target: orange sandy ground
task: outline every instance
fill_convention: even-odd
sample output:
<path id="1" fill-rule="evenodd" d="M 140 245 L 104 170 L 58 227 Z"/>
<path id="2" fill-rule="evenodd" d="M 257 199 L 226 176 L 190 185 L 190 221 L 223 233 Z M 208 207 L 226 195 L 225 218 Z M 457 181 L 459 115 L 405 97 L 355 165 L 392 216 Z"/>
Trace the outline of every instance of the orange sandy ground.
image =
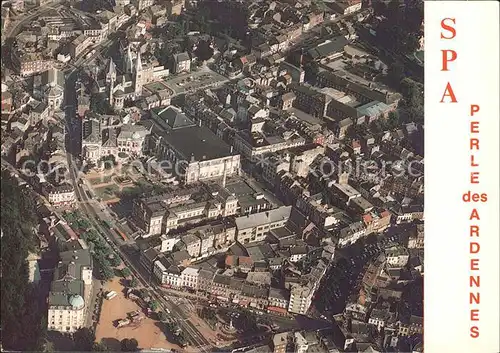
<path id="1" fill-rule="evenodd" d="M 135 338 L 139 344 L 139 348 L 146 349 L 152 348 L 181 349 L 176 345 L 168 342 L 164 334 L 161 329 L 161 324 L 153 319 L 147 318 L 142 321 L 137 327 L 129 326 L 118 328 L 114 326 L 115 321 L 127 317 L 127 313 L 141 308 L 132 300 L 125 298 L 123 292 L 124 287 L 120 283 L 120 278 L 116 278 L 105 285 L 104 294 L 108 291 L 113 290 L 117 292 L 117 296 L 110 300 L 104 300 L 98 325 L 96 331 L 96 341 L 100 342 L 102 338 L 108 344 L 109 348 L 119 350 L 119 341 L 126 338 Z"/>

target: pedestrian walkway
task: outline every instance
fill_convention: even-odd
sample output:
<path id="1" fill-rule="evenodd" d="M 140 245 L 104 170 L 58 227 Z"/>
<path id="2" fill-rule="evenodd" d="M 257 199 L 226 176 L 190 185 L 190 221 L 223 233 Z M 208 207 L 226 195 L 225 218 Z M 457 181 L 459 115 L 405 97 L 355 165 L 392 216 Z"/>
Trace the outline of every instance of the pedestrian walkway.
<path id="1" fill-rule="evenodd" d="M 85 327 L 89 327 L 90 328 L 94 326 L 94 320 L 91 318 L 93 317 L 96 306 L 98 307 L 99 299 L 100 301 L 99 295 L 101 291 L 102 286 L 100 281 L 95 279 L 94 278 L 91 292 L 89 296 L 89 300 L 87 300 Z M 96 322 L 97 322 L 99 318 L 98 316 Z M 100 314 L 99 312 L 98 315 Z"/>
<path id="2" fill-rule="evenodd" d="M 175 296 L 180 297 L 188 298 L 205 300 L 207 299 L 206 296 L 199 294 L 195 294 L 184 291 L 174 289 L 170 288 L 166 288 L 162 287 L 162 291 L 165 293 L 167 293 Z"/>

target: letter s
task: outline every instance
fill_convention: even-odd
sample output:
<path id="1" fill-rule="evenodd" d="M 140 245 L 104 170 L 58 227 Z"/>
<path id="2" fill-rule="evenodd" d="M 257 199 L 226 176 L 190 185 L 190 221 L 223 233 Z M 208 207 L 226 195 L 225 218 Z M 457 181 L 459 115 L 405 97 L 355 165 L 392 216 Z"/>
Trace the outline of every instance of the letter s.
<path id="1" fill-rule="evenodd" d="M 440 34 L 441 39 L 453 39 L 456 35 L 456 30 L 454 26 L 452 25 L 446 24 L 446 21 L 450 21 L 454 24 L 456 24 L 456 19 L 454 18 L 444 18 L 441 22 L 441 28 L 451 33 L 451 36 L 449 37 L 445 36 L 441 31 L 441 36 Z"/>

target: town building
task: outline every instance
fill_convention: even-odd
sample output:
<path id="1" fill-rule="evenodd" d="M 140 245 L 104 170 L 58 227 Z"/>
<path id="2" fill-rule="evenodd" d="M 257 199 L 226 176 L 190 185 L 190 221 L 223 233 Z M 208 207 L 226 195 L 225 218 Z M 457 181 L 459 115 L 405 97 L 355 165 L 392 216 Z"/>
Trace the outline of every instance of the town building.
<path id="1" fill-rule="evenodd" d="M 48 329 L 65 333 L 72 333 L 85 326 L 87 314 L 94 308 L 89 308 L 92 289 L 92 257 L 89 249 L 82 249 L 80 250 L 73 250 L 60 253 L 60 260 L 54 274 L 54 279 L 51 285 L 48 300 Z"/>
<path id="2" fill-rule="evenodd" d="M 175 54 L 173 55 L 174 67 L 174 73 L 178 74 L 181 73 L 186 72 L 190 72 L 191 68 L 191 60 L 188 53 L 184 52 L 183 53 Z"/>
<path id="3" fill-rule="evenodd" d="M 88 162 L 95 164 L 102 158 L 106 156 L 113 155 L 117 161 L 122 161 L 131 158 L 137 158 L 142 156 L 144 152 L 146 138 L 150 132 L 145 126 L 141 125 L 124 124 L 119 121 L 115 123 L 109 121 L 115 118 L 102 117 L 95 114 L 87 114 L 82 121 L 82 157 Z"/>
<path id="4" fill-rule="evenodd" d="M 236 218 L 237 238 L 238 242 L 242 243 L 242 244 L 261 241 L 265 239 L 270 231 L 277 228 L 283 227 L 287 222 L 289 220 L 292 208 L 291 206 L 282 206 L 282 207 L 263 212 L 248 215 Z"/>
<path id="5" fill-rule="evenodd" d="M 46 196 L 51 204 L 56 207 L 61 206 L 72 206 L 75 202 L 75 194 L 73 186 L 70 184 L 65 183 L 60 185 L 55 186 L 47 183 L 44 184 L 47 184 L 43 186 L 43 192 Z"/>
<path id="6" fill-rule="evenodd" d="M 152 117 L 154 121 L 151 142 L 149 148 L 151 153 L 156 156 L 158 160 L 170 161 L 172 166 L 171 170 L 187 185 L 195 182 L 238 175 L 240 168 L 240 155 L 232 153 L 232 148 L 206 127 L 197 125 L 179 109 L 173 106 L 164 108 L 157 108 L 152 110 Z"/>
<path id="7" fill-rule="evenodd" d="M 37 99 L 47 104 L 48 108 L 53 111 L 62 109 L 64 95 L 65 81 L 64 72 L 61 71 L 55 68 L 51 68 L 41 74 L 34 77 L 33 90 L 33 96 Z"/>

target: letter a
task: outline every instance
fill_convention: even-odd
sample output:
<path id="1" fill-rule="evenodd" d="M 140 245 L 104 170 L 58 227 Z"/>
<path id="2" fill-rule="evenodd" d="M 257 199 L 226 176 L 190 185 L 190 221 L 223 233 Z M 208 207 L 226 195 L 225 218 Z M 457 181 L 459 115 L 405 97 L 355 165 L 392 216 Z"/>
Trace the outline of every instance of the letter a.
<path id="1" fill-rule="evenodd" d="M 450 83 L 448 82 L 445 89 L 444 93 L 440 102 L 440 103 L 444 103 L 445 96 L 446 97 L 450 97 L 451 99 L 451 103 L 457 103 L 457 100 L 453 90 Z"/>

